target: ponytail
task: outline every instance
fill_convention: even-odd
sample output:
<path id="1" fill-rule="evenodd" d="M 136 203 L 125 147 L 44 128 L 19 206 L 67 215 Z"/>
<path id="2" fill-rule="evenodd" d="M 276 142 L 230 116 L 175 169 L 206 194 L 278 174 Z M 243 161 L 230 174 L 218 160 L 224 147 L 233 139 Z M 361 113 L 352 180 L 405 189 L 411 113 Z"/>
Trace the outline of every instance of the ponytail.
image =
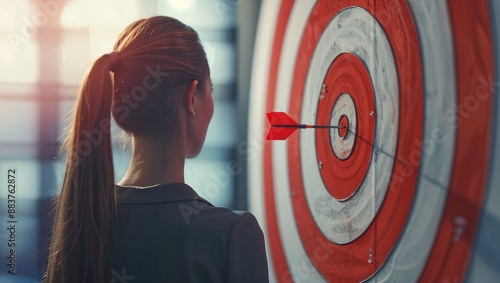
<path id="1" fill-rule="evenodd" d="M 75 116 L 68 136 L 64 144 L 67 153 L 66 170 L 61 191 L 56 203 L 55 217 L 50 248 L 46 278 L 46 282 L 109 282 L 111 278 L 111 252 L 115 223 L 117 203 L 117 196 L 115 186 L 110 129 L 110 122 L 111 112 L 114 96 L 114 73 L 117 69 L 119 60 L 117 53 L 110 53 L 97 59 L 87 73 L 80 90 L 75 109 Z"/>

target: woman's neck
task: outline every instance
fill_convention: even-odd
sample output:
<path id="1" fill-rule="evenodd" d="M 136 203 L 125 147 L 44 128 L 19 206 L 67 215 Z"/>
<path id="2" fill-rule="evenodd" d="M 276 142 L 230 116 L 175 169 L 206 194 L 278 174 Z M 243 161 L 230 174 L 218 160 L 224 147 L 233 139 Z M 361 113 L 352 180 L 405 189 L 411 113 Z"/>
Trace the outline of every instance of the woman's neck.
<path id="1" fill-rule="evenodd" d="M 168 145 L 159 139 L 140 137 L 133 137 L 133 143 L 132 158 L 128 169 L 123 178 L 117 184 L 121 186 L 130 186 L 145 187 L 158 184 L 171 183 L 184 183 L 184 169 L 186 150 L 182 143 Z"/>

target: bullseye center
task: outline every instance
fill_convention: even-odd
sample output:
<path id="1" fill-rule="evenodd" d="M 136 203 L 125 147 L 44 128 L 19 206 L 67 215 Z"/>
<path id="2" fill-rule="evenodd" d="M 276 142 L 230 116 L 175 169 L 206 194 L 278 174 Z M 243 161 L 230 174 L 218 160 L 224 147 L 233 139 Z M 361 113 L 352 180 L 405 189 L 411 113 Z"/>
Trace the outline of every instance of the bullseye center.
<path id="1" fill-rule="evenodd" d="M 339 136 L 343 139 L 345 139 L 346 138 L 349 131 L 349 121 L 347 116 L 346 115 L 342 115 L 339 120 L 339 122 L 338 126 L 339 126 L 338 130 Z"/>

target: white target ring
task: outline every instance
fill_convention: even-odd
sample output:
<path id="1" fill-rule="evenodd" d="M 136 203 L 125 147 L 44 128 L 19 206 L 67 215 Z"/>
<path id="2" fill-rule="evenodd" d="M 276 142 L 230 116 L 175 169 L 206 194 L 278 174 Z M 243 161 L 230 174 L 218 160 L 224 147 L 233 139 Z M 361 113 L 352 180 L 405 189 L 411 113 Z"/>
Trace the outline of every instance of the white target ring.
<path id="1" fill-rule="evenodd" d="M 330 125 L 344 127 L 346 128 L 332 129 L 330 132 L 330 140 L 333 152 L 338 159 L 343 160 L 348 159 L 351 155 L 354 145 L 356 133 L 357 120 L 356 115 L 356 110 L 354 102 L 351 96 L 347 93 L 344 93 L 338 97 L 332 111 Z"/>

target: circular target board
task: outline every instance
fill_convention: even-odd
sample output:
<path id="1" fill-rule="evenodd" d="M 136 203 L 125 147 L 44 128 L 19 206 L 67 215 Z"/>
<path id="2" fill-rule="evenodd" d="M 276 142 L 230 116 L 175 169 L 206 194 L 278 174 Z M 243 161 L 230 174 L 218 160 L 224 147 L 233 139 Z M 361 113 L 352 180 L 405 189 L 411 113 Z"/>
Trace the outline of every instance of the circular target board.
<path id="1" fill-rule="evenodd" d="M 450 282 L 465 280 L 474 241 L 488 175 L 493 112 L 491 85 L 479 83 L 493 73 L 493 56 L 488 1 L 408 1 L 388 0 L 298 1 L 285 0 L 263 2 L 253 79 L 250 136 L 259 138 L 263 145 L 258 157 L 250 159 L 251 208 L 264 224 L 270 265 L 274 278 L 279 282 L 358 282 L 370 280 L 378 282 Z M 269 125 L 263 118 L 270 111 L 284 111 L 299 123 L 338 126 L 331 129 L 306 129 L 298 131 L 285 141 L 261 141 Z"/>

